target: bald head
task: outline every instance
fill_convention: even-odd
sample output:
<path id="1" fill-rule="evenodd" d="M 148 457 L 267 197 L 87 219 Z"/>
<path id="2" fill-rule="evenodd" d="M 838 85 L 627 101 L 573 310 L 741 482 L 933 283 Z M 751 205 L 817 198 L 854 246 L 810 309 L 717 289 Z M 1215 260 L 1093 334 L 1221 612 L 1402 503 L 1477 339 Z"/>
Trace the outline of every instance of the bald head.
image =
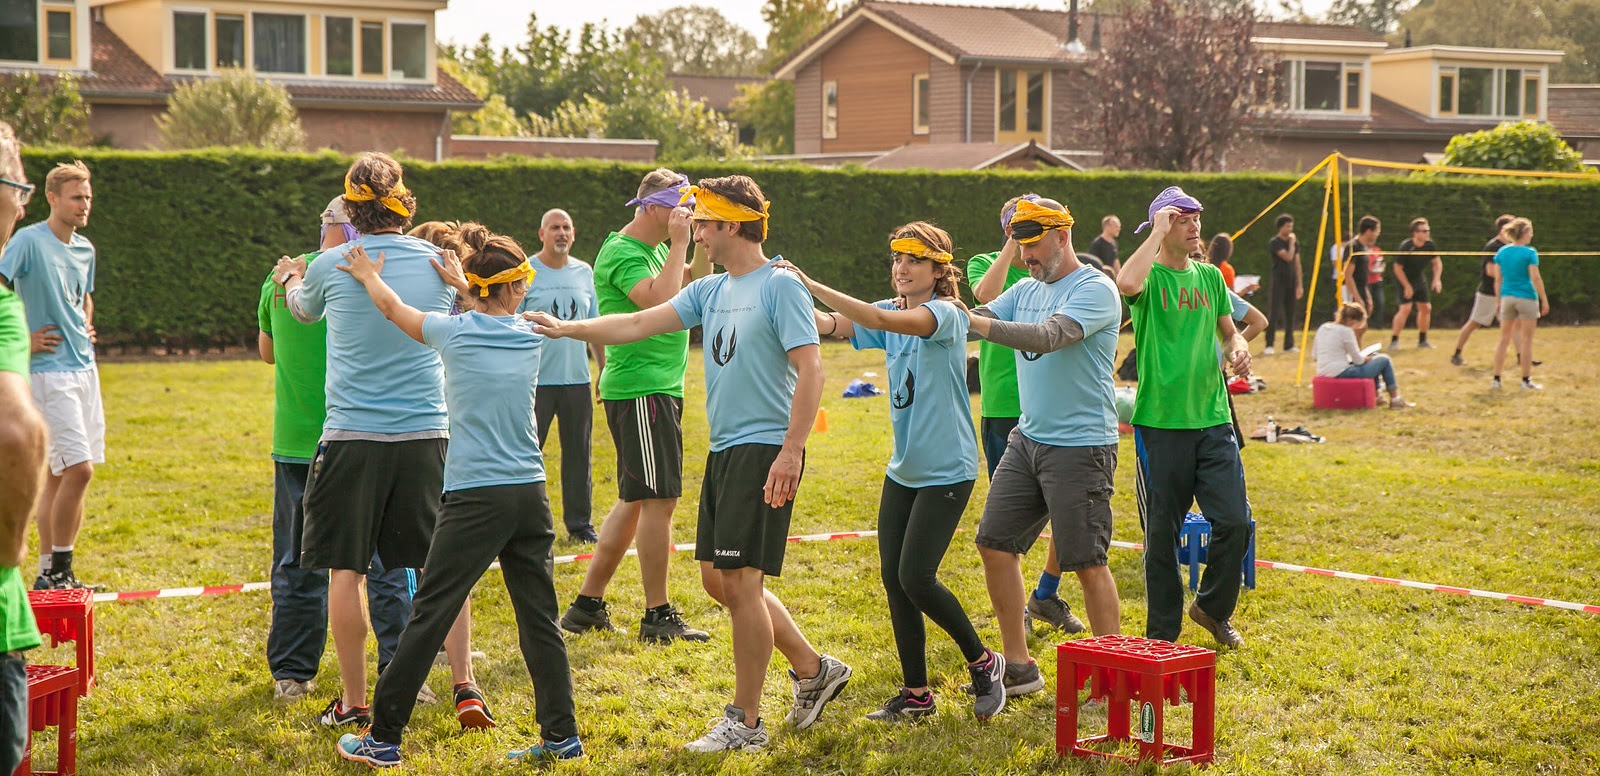
<path id="1" fill-rule="evenodd" d="M 550 209 L 543 214 L 538 232 L 541 243 L 540 259 L 547 263 L 560 264 L 564 263 L 568 257 L 575 238 L 575 227 L 569 214 L 561 209 Z"/>
<path id="2" fill-rule="evenodd" d="M 1036 242 L 1020 245 L 1022 259 L 1032 277 L 1043 282 L 1054 282 L 1079 267 L 1071 242 L 1071 227 L 1049 230 Z M 1035 202 L 1039 206 L 1065 212 L 1067 208 L 1057 200 L 1041 198 Z"/>

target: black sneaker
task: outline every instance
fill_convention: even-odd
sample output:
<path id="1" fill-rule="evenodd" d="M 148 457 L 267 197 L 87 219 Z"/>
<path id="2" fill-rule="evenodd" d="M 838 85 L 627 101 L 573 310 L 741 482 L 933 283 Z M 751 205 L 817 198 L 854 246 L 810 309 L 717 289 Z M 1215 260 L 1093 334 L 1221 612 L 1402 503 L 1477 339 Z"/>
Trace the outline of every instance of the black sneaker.
<path id="1" fill-rule="evenodd" d="M 1056 594 L 1047 599 L 1040 599 L 1030 592 L 1027 604 L 1027 614 L 1030 619 L 1042 621 L 1071 634 L 1083 632 L 1086 628 L 1079 618 L 1070 612 L 1070 606 Z"/>
<path id="2" fill-rule="evenodd" d="M 595 530 L 591 527 L 587 527 L 571 533 L 570 536 L 571 540 L 582 543 L 590 544 L 594 544 L 598 542 L 598 536 Z"/>
<path id="3" fill-rule="evenodd" d="M 616 631 L 610 620 L 608 608 L 602 600 L 600 609 L 592 611 L 581 606 L 575 602 L 567 608 L 559 622 L 560 627 L 564 630 L 576 634 L 597 630 L 606 631 Z"/>
<path id="4" fill-rule="evenodd" d="M 1455 366 L 1464 366 L 1465 362 L 1460 353 L 1456 352 L 1451 356 L 1450 363 Z"/>
<path id="5" fill-rule="evenodd" d="M 41 591 L 56 589 L 53 581 L 49 572 L 42 572 L 36 579 L 31 589 Z"/>
<path id="6" fill-rule="evenodd" d="M 365 727 L 370 725 L 370 707 L 362 706 L 346 707 L 342 705 L 341 698 L 335 697 L 318 717 L 318 722 L 325 727 L 334 728 L 350 725 Z"/>
<path id="7" fill-rule="evenodd" d="M 1235 648 L 1243 647 L 1244 641 L 1228 620 L 1218 620 L 1205 613 L 1196 602 L 1191 604 L 1188 611 L 1189 618 L 1213 635 L 1218 644 L 1226 647 Z"/>
<path id="8" fill-rule="evenodd" d="M 1007 690 L 1004 683 L 1007 673 L 1007 664 L 1004 658 L 991 650 L 988 655 L 988 660 L 978 665 L 970 665 L 969 670 L 972 680 L 971 684 L 975 698 L 974 713 L 978 720 L 985 721 L 999 713 L 1006 704 Z"/>
<path id="9" fill-rule="evenodd" d="M 890 722 L 907 721 L 933 716 L 936 711 L 934 697 L 931 691 L 920 697 L 915 696 L 905 689 L 901 689 L 899 693 L 887 701 L 879 710 L 868 713 L 865 718 L 869 720 Z"/>
<path id="10" fill-rule="evenodd" d="M 39 581 L 36 581 L 36 589 L 53 589 L 57 590 L 80 589 L 85 589 L 95 592 L 102 592 L 105 588 L 100 585 L 92 585 L 79 581 L 70 569 L 64 572 L 52 571 L 40 576 L 42 580 L 47 580 L 50 586 L 46 588 L 38 588 Z"/>
<path id="11" fill-rule="evenodd" d="M 641 621 L 638 640 L 656 643 L 669 643 L 674 640 L 682 640 L 696 642 L 709 642 L 710 636 L 707 632 L 691 628 L 683 619 L 679 610 L 669 606 L 663 611 L 647 610 Z"/>
<path id="12" fill-rule="evenodd" d="M 463 730 L 495 728 L 496 723 L 486 704 L 485 698 L 475 683 L 464 683 L 454 688 L 454 700 L 458 718 Z"/>

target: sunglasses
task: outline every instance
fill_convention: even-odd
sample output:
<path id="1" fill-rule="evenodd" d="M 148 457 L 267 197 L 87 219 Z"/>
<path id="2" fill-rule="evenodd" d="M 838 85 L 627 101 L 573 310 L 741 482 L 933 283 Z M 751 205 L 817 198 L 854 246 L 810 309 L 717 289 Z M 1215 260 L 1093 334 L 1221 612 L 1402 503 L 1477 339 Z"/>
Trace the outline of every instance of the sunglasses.
<path id="1" fill-rule="evenodd" d="M 0 186 L 10 187 L 15 190 L 15 196 L 19 204 L 26 205 L 30 200 L 35 190 L 35 186 L 10 180 L 4 178 L 0 178 Z"/>

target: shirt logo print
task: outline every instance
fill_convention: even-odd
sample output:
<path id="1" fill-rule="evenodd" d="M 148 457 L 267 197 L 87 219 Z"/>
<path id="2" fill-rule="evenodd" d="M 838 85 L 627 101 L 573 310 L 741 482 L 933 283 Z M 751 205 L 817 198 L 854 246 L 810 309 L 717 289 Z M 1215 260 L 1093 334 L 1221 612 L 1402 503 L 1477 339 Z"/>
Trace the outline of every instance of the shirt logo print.
<path id="1" fill-rule="evenodd" d="M 712 344 L 713 361 L 720 367 L 725 366 L 733 359 L 736 348 L 736 328 L 728 334 L 726 342 L 726 348 L 724 352 L 724 329 L 719 328 Z"/>
<path id="2" fill-rule="evenodd" d="M 1035 353 L 1024 351 L 1018 351 L 1024 359 L 1025 361 L 1032 362 L 1038 361 L 1045 354 L 1041 353 Z"/>
<path id="3" fill-rule="evenodd" d="M 551 315 L 556 318 L 562 320 L 577 320 L 578 310 L 578 304 L 576 298 L 569 298 L 569 307 L 564 316 L 559 299 L 552 302 L 550 310 Z"/>
<path id="4" fill-rule="evenodd" d="M 897 390 L 891 397 L 893 409 L 908 409 L 915 401 L 915 378 L 914 373 L 908 370 L 906 379 L 901 390 Z"/>

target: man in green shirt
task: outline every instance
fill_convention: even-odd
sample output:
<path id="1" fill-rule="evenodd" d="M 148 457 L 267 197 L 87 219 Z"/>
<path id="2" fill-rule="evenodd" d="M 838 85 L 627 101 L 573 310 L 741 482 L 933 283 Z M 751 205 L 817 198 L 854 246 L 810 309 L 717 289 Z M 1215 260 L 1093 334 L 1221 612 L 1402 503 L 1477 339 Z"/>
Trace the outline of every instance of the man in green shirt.
<path id="1" fill-rule="evenodd" d="M 1230 623 L 1241 585 L 1241 566 L 1251 537 L 1250 512 L 1236 434 L 1232 424 L 1223 372 L 1217 368 L 1217 349 L 1220 344 L 1235 375 L 1247 378 L 1251 361 L 1246 341 L 1234 328 L 1232 306 L 1220 271 L 1201 256 L 1201 203 L 1175 186 L 1162 191 L 1149 206 L 1149 219 L 1134 232 L 1153 226 L 1153 232 L 1124 265 L 1116 281 L 1132 312 L 1140 384 L 1132 419 L 1139 465 L 1138 503 L 1145 530 L 1145 573 L 1148 601 L 1147 638 L 1176 642 L 1182 627 L 1183 588 L 1177 560 L 1178 538 L 1189 506 L 1196 502 L 1211 525 L 1207 567 L 1189 616 L 1225 646 L 1238 648 L 1244 641 Z"/>
<path id="2" fill-rule="evenodd" d="M 15 770 L 23 757 L 28 735 L 28 696 L 24 652 L 42 643 L 27 597 L 26 585 L 18 568 L 26 555 L 28 524 L 39 495 L 46 452 L 45 423 L 33 403 L 29 385 L 31 338 L 21 299 L 9 289 L 0 285 L 0 425 L 0 552 L 0 773 L 8 774 Z M 19 144 L 10 125 L 0 121 L 0 247 L 4 247 L 34 190 L 26 181 L 19 154 Z"/>
<path id="3" fill-rule="evenodd" d="M 1021 412 L 1015 350 L 982 339 L 979 344 L 980 399 L 981 403 L 980 436 L 990 477 L 1007 449 L 1009 436 L 1018 425 Z M 1001 251 L 972 256 L 967 263 L 967 276 L 979 305 L 986 304 L 1029 275 L 1018 244 L 1011 238 L 1010 220 L 1020 200 L 1038 201 L 1040 195 L 1029 193 L 1008 200 L 1001 210 L 1001 225 L 1005 241 Z M 1035 590 L 1027 602 L 1027 618 L 1041 620 L 1070 633 L 1082 632 L 1086 628 L 1058 593 L 1061 573 L 1053 536 L 1047 548 L 1045 566 Z"/>
<path id="4" fill-rule="evenodd" d="M 635 535 L 646 607 L 639 631 L 639 640 L 664 643 L 676 640 L 707 642 L 710 634 L 689 627 L 668 600 L 667 571 L 673 513 L 682 490 L 682 402 L 689 339 L 687 331 L 676 331 L 624 345 L 607 346 L 599 390 L 616 450 L 619 499 L 599 529 L 599 539 L 580 591 L 561 619 L 560 627 L 572 633 L 613 629 L 603 594 Z M 605 239 L 593 262 L 595 295 L 600 316 L 637 312 L 669 301 L 695 275 L 705 274 L 703 257 L 689 266 L 691 211 L 679 203 L 689 184 L 687 177 L 662 167 L 647 174 L 627 207 L 635 208 L 633 220 Z"/>
<path id="5" fill-rule="evenodd" d="M 303 495 L 325 420 L 326 322 L 303 324 L 293 318 L 283 287 L 270 274 L 263 283 L 258 304 L 258 348 L 261 359 L 275 368 L 275 407 L 272 458 L 274 463 L 273 556 L 271 570 L 273 608 L 267 643 L 267 656 L 277 699 L 296 700 L 312 692 L 326 642 L 328 622 L 328 572 L 299 567 L 303 522 Z M 386 570 L 375 556 L 367 582 L 370 621 L 378 643 L 380 672 L 392 657 L 411 612 L 411 570 L 403 569 Z M 346 216 L 339 196 L 323 211 L 322 250 L 344 244 L 358 236 Z M 308 263 L 316 259 L 319 252 L 302 256 Z M 431 702 L 431 690 L 422 696 Z"/>

